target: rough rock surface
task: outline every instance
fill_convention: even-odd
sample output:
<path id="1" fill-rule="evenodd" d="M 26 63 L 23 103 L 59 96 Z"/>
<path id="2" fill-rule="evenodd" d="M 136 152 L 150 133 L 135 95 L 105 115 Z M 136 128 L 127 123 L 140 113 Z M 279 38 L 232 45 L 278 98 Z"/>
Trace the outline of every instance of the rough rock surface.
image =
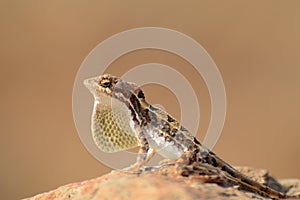
<path id="1" fill-rule="evenodd" d="M 126 172 L 117 171 L 113 171 L 103 176 L 93 179 L 77 183 L 74 183 L 62 186 L 52 191 L 37 195 L 27 199 L 34 200 L 59 199 L 63 200 L 68 199 L 78 200 L 85 199 L 90 199 L 94 200 L 99 199 L 135 199 L 139 200 L 144 199 L 158 200 L 159 199 L 170 200 L 183 199 L 187 200 L 202 199 L 226 200 L 249 199 L 267 199 L 253 193 L 240 190 L 234 187 L 222 187 L 212 183 L 204 183 L 196 179 L 184 177 L 176 174 L 174 169 L 170 166 L 158 171 L 144 173 L 140 175 Z M 284 180 L 280 181 L 281 185 L 266 170 L 256 170 L 246 167 L 238 167 L 237 169 L 256 180 L 265 184 L 274 184 L 282 190 L 288 190 L 288 194 L 296 194 L 300 192 L 300 180 Z"/>

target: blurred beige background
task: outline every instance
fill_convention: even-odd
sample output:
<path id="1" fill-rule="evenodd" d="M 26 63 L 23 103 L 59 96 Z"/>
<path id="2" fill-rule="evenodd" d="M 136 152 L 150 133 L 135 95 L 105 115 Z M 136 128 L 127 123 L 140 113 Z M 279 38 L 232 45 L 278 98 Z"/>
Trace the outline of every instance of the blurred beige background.
<path id="1" fill-rule="evenodd" d="M 227 93 L 228 109 L 225 126 L 221 137 L 213 151 L 233 165 L 243 165 L 268 169 L 278 178 L 300 178 L 300 148 L 299 144 L 300 134 L 300 78 L 300 21 L 300 1 L 280 1 L 192 1 L 188 3 L 176 3 L 172 1 L 157 2 L 121 1 L 27 1 L 1 0 L 0 5 L 0 24 L 1 30 L 0 89 L 1 93 L 0 104 L 0 153 L 1 157 L 0 174 L 0 199 L 19 199 L 50 190 L 67 183 L 84 180 L 99 176 L 111 170 L 92 157 L 81 143 L 74 126 L 71 107 L 73 82 L 80 65 L 89 52 L 99 43 L 114 34 L 134 27 L 155 26 L 169 28 L 187 34 L 203 45 L 215 61 L 223 77 Z M 144 50 L 130 53 L 121 57 L 110 66 L 109 72 L 120 75 L 136 65 L 151 62 L 159 62 L 174 67 L 190 79 L 200 99 L 202 121 L 198 136 L 202 139 L 209 122 L 210 113 L 208 93 L 200 76 L 196 76 L 190 65 L 177 56 L 164 52 L 152 50 Z M 149 102 L 161 104 L 176 117 L 180 116 L 177 100 L 167 89 L 157 86 L 144 86 Z"/>

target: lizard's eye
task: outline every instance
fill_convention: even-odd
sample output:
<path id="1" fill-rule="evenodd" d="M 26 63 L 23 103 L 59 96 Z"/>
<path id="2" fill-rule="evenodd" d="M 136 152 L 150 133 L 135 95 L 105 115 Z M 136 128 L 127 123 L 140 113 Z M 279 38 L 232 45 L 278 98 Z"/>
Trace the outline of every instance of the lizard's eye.
<path id="1" fill-rule="evenodd" d="M 104 80 L 100 82 L 100 85 L 103 87 L 107 88 L 111 86 L 111 82 L 108 80 Z"/>

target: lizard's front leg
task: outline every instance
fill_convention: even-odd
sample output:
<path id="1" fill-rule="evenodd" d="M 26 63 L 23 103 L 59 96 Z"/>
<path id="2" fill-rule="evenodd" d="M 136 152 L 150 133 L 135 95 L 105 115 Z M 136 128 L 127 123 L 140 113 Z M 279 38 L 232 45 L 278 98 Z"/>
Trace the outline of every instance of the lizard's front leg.
<path id="1" fill-rule="evenodd" d="M 144 171 L 145 165 L 155 154 L 155 152 L 153 148 L 151 148 L 143 132 L 142 131 L 139 135 L 138 140 L 139 138 L 139 149 L 136 162 L 132 165 L 126 168 L 124 168 L 124 170 L 133 172 L 140 173 Z"/>

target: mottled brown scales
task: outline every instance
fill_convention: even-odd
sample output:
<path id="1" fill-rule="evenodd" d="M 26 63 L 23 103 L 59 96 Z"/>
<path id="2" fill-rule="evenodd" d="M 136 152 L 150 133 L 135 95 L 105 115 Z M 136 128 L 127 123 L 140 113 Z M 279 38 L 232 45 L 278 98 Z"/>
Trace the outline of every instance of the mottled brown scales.
<path id="1" fill-rule="evenodd" d="M 169 134 L 170 134 L 171 137 L 174 137 L 176 134 L 178 130 L 177 128 L 172 128 Z"/>
<path id="2" fill-rule="evenodd" d="M 139 146 L 140 147 L 136 163 L 128 169 L 131 170 L 142 170 L 144 166 L 156 152 L 168 159 L 174 159 L 178 170 L 183 176 L 194 177 L 204 182 L 214 182 L 226 186 L 239 186 L 239 188 L 249 191 L 254 192 L 266 197 L 277 198 L 299 198 L 300 196 L 289 196 L 265 185 L 256 182 L 239 172 L 217 156 L 203 145 L 186 129 L 174 118 L 164 111 L 151 105 L 146 102 L 144 94 L 140 87 L 133 83 L 124 81 L 109 74 L 106 74 L 101 76 L 88 79 L 83 82 L 96 99 L 92 119 L 92 132 L 95 143 L 102 150 L 106 152 L 114 152 Z"/>
<path id="3" fill-rule="evenodd" d="M 164 138 L 166 142 L 169 142 L 173 141 L 171 137 L 167 134 L 165 134 Z"/>
<path id="4" fill-rule="evenodd" d="M 139 91 L 137 96 L 139 97 L 137 98 L 144 99 L 145 98 L 144 94 L 142 90 Z"/>
<path id="5" fill-rule="evenodd" d="M 169 115 L 167 115 L 168 120 L 167 118 L 168 122 L 174 122 L 176 120 L 174 119 Z"/>

